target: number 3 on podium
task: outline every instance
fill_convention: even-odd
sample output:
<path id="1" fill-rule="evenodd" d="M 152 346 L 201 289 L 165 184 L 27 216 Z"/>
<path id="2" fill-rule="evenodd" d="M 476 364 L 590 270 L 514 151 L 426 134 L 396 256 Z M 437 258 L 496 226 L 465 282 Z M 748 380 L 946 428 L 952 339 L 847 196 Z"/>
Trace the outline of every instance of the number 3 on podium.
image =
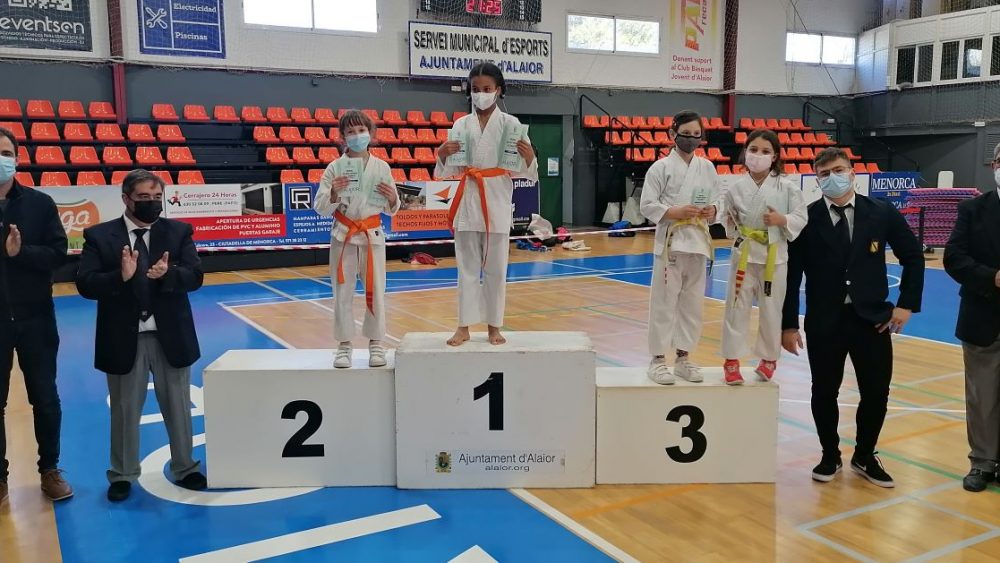
<path id="1" fill-rule="evenodd" d="M 503 405 L 503 378 L 504 374 L 501 372 L 493 372 L 484 382 L 474 388 L 473 393 L 474 402 L 485 396 L 488 397 L 488 426 L 490 431 L 502 431 L 504 428 Z"/>
<path id="2" fill-rule="evenodd" d="M 667 414 L 666 421 L 679 423 L 684 416 L 688 417 L 688 423 L 682 429 L 681 434 L 682 438 L 687 438 L 691 443 L 691 451 L 685 452 L 678 446 L 666 447 L 666 454 L 674 461 L 680 463 L 695 463 L 703 457 L 707 449 L 707 440 L 705 435 L 700 432 L 705 422 L 705 415 L 701 409 L 692 405 L 682 405 L 674 408 Z"/>

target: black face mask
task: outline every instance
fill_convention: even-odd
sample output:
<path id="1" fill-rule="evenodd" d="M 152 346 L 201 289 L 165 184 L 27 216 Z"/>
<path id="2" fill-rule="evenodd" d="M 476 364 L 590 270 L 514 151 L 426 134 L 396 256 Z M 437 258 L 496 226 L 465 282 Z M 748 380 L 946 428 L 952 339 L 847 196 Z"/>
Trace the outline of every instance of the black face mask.
<path id="1" fill-rule="evenodd" d="M 694 152 L 701 143 L 702 137 L 700 136 L 693 136 L 682 134 L 678 134 L 674 141 L 678 149 L 685 153 L 690 154 Z"/>
<path id="2" fill-rule="evenodd" d="M 158 200 L 133 200 L 133 215 L 140 221 L 147 224 L 151 224 L 157 220 L 162 212 L 162 201 Z"/>

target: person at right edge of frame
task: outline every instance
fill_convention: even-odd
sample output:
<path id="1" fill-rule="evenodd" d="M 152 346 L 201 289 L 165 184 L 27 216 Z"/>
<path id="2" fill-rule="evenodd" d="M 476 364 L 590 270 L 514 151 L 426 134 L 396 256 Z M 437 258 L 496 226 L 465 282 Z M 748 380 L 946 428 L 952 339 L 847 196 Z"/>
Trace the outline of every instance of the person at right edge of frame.
<path id="1" fill-rule="evenodd" d="M 961 285 L 956 337 L 961 341 L 964 355 L 967 435 L 970 448 L 970 471 L 963 480 L 964 490 L 981 493 L 996 478 L 1000 454 L 1000 231 L 1000 188 L 959 203 L 956 223 L 944 251 L 944 266 L 947 273 Z M 994 149 L 992 165 L 996 182 L 1000 187 L 1000 143 Z"/>
<path id="2" fill-rule="evenodd" d="M 812 472 L 814 481 L 830 483 L 841 470 L 838 397 L 848 355 L 854 367 L 860 398 L 856 413 L 857 434 L 851 469 L 879 487 L 892 488 L 895 484 L 877 456 L 876 446 L 885 418 L 893 368 L 892 334 L 901 332 L 913 313 L 920 311 L 924 276 L 923 248 L 900 212 L 890 202 L 869 198 L 855 192 L 855 176 L 849 156 L 840 148 L 830 147 L 817 154 L 814 166 L 823 197 L 808 207 L 808 225 L 789 247 L 788 284 L 783 309 L 783 348 L 796 356 L 803 344 L 799 330 L 799 287 L 805 274 L 805 331 L 812 384 L 811 409 L 822 449 L 822 459 Z M 885 250 L 889 245 L 902 268 L 898 303 L 890 303 Z"/>
<path id="3" fill-rule="evenodd" d="M 202 287 L 203 272 L 193 239 L 192 225 L 161 217 L 164 183 L 157 175 L 142 169 L 129 172 L 122 184 L 123 216 L 86 229 L 76 281 L 80 296 L 98 301 L 94 367 L 105 373 L 109 390 L 111 415 L 111 437 L 108 499 L 115 503 L 129 498 L 132 483 L 140 476 L 140 424 L 150 373 L 170 444 L 170 471 L 177 485 L 190 490 L 204 490 L 207 482 L 192 454 L 193 446 L 190 389 L 191 365 L 201 357 L 188 294 Z"/>

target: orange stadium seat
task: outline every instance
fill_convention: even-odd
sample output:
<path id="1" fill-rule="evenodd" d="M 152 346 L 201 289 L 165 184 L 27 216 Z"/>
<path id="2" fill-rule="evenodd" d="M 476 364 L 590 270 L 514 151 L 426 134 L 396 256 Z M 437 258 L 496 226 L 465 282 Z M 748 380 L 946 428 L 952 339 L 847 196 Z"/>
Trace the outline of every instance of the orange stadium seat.
<path id="1" fill-rule="evenodd" d="M 383 120 L 380 116 L 377 110 L 373 109 L 363 109 L 362 112 L 363 113 L 371 118 L 374 123 L 379 126 L 384 124 Z"/>
<path id="2" fill-rule="evenodd" d="M 449 129 L 438 129 L 436 132 L 436 137 L 437 145 L 444 144 L 442 143 L 447 142 L 448 138 Z"/>
<path id="3" fill-rule="evenodd" d="M 397 137 L 400 144 L 405 145 L 415 145 L 419 143 L 418 138 L 416 130 L 411 128 L 402 128 L 398 130 Z"/>
<path id="4" fill-rule="evenodd" d="M 396 136 L 395 132 L 391 129 L 386 127 L 376 129 L 376 139 L 378 144 L 383 145 L 396 145 L 400 143 Z"/>
<path id="5" fill-rule="evenodd" d="M 36 186 L 34 178 L 31 173 L 25 172 L 15 172 L 15 178 L 19 184 L 26 186 Z"/>
<path id="6" fill-rule="evenodd" d="M 235 107 L 227 105 L 216 105 L 213 113 L 215 121 L 226 122 L 232 123 L 242 121 L 236 112 Z"/>
<path id="7" fill-rule="evenodd" d="M 77 186 L 94 186 L 107 185 L 107 180 L 103 172 L 99 171 L 82 171 L 77 174 L 76 183 Z"/>
<path id="8" fill-rule="evenodd" d="M 382 118 L 386 125 L 390 127 L 399 127 L 407 125 L 407 121 L 401 117 L 399 110 L 384 110 L 383 113 Z"/>
<path id="9" fill-rule="evenodd" d="M 870 173 L 879 173 L 882 171 L 881 170 L 877 163 L 872 162 L 867 164 L 867 172 Z"/>
<path id="10" fill-rule="evenodd" d="M 406 120 L 410 126 L 418 128 L 421 127 L 429 127 L 432 123 L 426 119 L 422 111 L 408 111 Z"/>
<path id="11" fill-rule="evenodd" d="M 18 146 L 18 155 L 17 159 L 19 165 L 27 165 L 32 162 L 27 148 L 23 145 Z"/>
<path id="12" fill-rule="evenodd" d="M 55 123 L 43 122 L 36 122 L 31 124 L 31 138 L 33 142 L 59 142 L 61 139 L 58 129 Z"/>
<path id="13" fill-rule="evenodd" d="M 331 108 L 317 108 L 315 111 L 315 119 L 318 123 L 326 125 L 335 125 L 339 123 L 339 121 L 336 115 Z"/>
<path id="14" fill-rule="evenodd" d="M 179 126 L 170 124 L 172 125 L 160 125 L 157 129 L 157 137 L 160 143 L 184 143 L 186 140 Z"/>
<path id="15" fill-rule="evenodd" d="M 374 147 L 370 149 L 370 154 L 380 159 L 385 161 L 390 164 L 394 164 L 394 161 L 387 152 L 385 148 L 379 147 Z"/>
<path id="16" fill-rule="evenodd" d="M 66 172 L 59 172 L 45 171 L 47 172 L 42 172 L 39 185 L 43 187 L 55 187 L 72 186 L 69 176 Z"/>
<path id="17" fill-rule="evenodd" d="M 189 147 L 183 146 L 181 147 L 173 146 L 167 148 L 167 161 L 172 165 L 195 165 L 196 161 Z"/>
<path id="18" fill-rule="evenodd" d="M 111 177 L 111 185 L 119 185 L 123 184 L 125 177 L 128 175 L 129 171 L 123 170 L 119 170 L 117 171 L 113 171 Z"/>
<path id="19" fill-rule="evenodd" d="M 798 173 L 798 171 L 796 165 L 792 163 L 786 163 L 784 166 L 784 173 L 787 174 L 794 174 Z"/>
<path id="20" fill-rule="evenodd" d="M 133 162 L 131 157 L 125 147 L 105 147 L 102 152 L 102 160 L 106 165 L 113 166 L 131 166 Z M 115 184 L 119 183 L 112 180 Z"/>
<path id="21" fill-rule="evenodd" d="M 266 117 L 269 122 L 281 124 L 282 123 L 290 123 L 292 121 L 284 107 L 278 107 L 272 106 L 267 108 L 266 113 Z"/>
<path id="22" fill-rule="evenodd" d="M 412 168 L 409 172 L 409 180 L 413 182 L 431 181 L 431 176 L 427 169 L 423 168 Z"/>
<path id="23" fill-rule="evenodd" d="M 455 111 L 452 115 L 452 121 L 458 121 L 459 119 L 468 115 L 468 112 L 464 111 Z"/>
<path id="24" fill-rule="evenodd" d="M 67 123 L 64 127 L 63 135 L 66 141 L 73 142 L 93 142 L 93 137 L 89 125 L 85 123 Z"/>
<path id="25" fill-rule="evenodd" d="M 273 127 L 267 126 L 255 126 L 253 132 L 254 140 L 258 143 L 274 144 L 279 142 L 279 140 L 275 133 Z"/>
<path id="26" fill-rule="evenodd" d="M 205 181 L 202 172 L 197 170 L 183 170 L 178 172 L 178 184 L 183 185 L 198 185 L 205 184 Z"/>
<path id="27" fill-rule="evenodd" d="M 861 157 L 855 154 L 850 147 L 845 147 L 844 150 L 845 152 L 848 156 L 850 160 L 854 161 L 861 160 Z"/>
<path id="28" fill-rule="evenodd" d="M 155 142 L 155 138 L 150 126 L 146 124 L 129 124 L 127 128 L 127 134 L 129 142 L 138 143 Z"/>
<path id="29" fill-rule="evenodd" d="M 751 118 L 744 117 L 740 119 L 739 124 L 739 128 L 745 130 L 753 130 L 753 122 Z"/>
<path id="30" fill-rule="evenodd" d="M 176 121 L 179 119 L 173 104 L 159 103 L 157 104 L 153 104 L 152 109 L 152 116 L 155 121 Z"/>
<path id="31" fill-rule="evenodd" d="M 401 169 L 397 168 L 392 168 L 391 172 L 393 179 L 396 183 L 406 183 L 408 180 L 405 171 Z"/>
<path id="32" fill-rule="evenodd" d="M 192 121 L 210 121 L 206 108 L 202 105 L 188 104 L 183 107 L 183 115 L 185 120 Z"/>
<path id="33" fill-rule="evenodd" d="M 39 166 L 61 166 L 66 164 L 65 156 L 61 148 L 57 146 L 41 146 L 36 148 L 34 162 Z"/>
<path id="34" fill-rule="evenodd" d="M 778 119 L 778 130 L 783 131 L 790 131 L 794 129 L 793 124 L 792 126 L 791 120 L 787 119 Z"/>
<path id="35" fill-rule="evenodd" d="M 0 118 L 22 118 L 22 110 L 19 101 L 15 99 L 0 99 Z"/>
<path id="36" fill-rule="evenodd" d="M 86 119 L 85 111 L 82 102 L 73 100 L 63 100 L 58 103 L 58 114 L 61 120 L 79 120 Z"/>
<path id="37" fill-rule="evenodd" d="M 29 100 L 26 105 L 25 112 L 25 116 L 29 119 L 55 119 L 55 112 L 50 101 L 46 100 Z"/>
<path id="38" fill-rule="evenodd" d="M 241 110 L 241 120 L 247 123 L 266 123 L 268 120 L 264 115 L 260 107 L 256 106 L 243 106 Z"/>
<path id="39" fill-rule="evenodd" d="M 325 171 L 325 169 L 309 169 L 307 173 L 307 181 L 310 183 L 318 183 L 320 182 Z"/>
<path id="40" fill-rule="evenodd" d="M 165 184 L 170 185 L 174 184 L 173 177 L 169 171 L 157 170 L 152 170 L 151 173 L 161 178 Z"/>
<path id="41" fill-rule="evenodd" d="M 111 123 L 107 124 L 96 124 L 95 135 L 98 142 L 122 142 L 125 140 L 119 125 Z"/>
<path id="42" fill-rule="evenodd" d="M 340 158 L 340 153 L 338 147 L 321 147 L 318 153 L 318 157 L 322 164 L 328 164 L 336 159 Z"/>
<path id="43" fill-rule="evenodd" d="M 414 150 L 413 155 L 419 164 L 426 165 L 434 165 L 436 162 L 436 158 L 432 149 L 428 147 L 416 147 Z"/>
<path id="44" fill-rule="evenodd" d="M 432 111 L 429 118 L 432 125 L 436 127 L 450 127 L 453 125 L 453 121 L 448 117 L 447 113 L 440 111 Z"/>
<path id="45" fill-rule="evenodd" d="M 418 162 L 411 154 L 409 148 L 403 147 L 392 148 L 392 158 L 395 163 L 401 166 L 407 167 L 410 166 L 415 166 Z"/>
<path id="46" fill-rule="evenodd" d="M 280 174 L 280 181 L 282 184 L 295 183 L 304 183 L 305 180 L 300 170 L 296 169 L 289 169 L 285 170 L 282 170 Z"/>
<path id="47" fill-rule="evenodd" d="M 342 135 L 338 127 L 331 127 L 329 130 L 329 140 L 333 143 L 340 145 L 344 142 Z"/>
<path id="48" fill-rule="evenodd" d="M 114 121 L 117 117 L 114 106 L 109 102 L 91 102 L 88 107 L 88 114 L 92 120 L 109 121 Z"/>
<path id="49" fill-rule="evenodd" d="M 0 122 L 0 127 L 6 128 L 10 130 L 14 135 L 16 140 L 23 142 L 27 140 L 27 135 L 24 127 L 22 123 L 18 122 Z"/>
<path id="50" fill-rule="evenodd" d="M 282 126 L 279 130 L 279 137 L 282 142 L 298 144 L 305 142 L 298 127 L 294 126 Z"/>
<path id="51" fill-rule="evenodd" d="M 98 166 L 100 163 L 96 150 L 93 146 L 74 146 L 70 148 L 70 162 L 76 166 Z"/>
<path id="52" fill-rule="evenodd" d="M 724 164 L 720 164 L 716 166 L 716 170 L 719 175 L 731 175 L 732 171 L 729 165 Z"/>
<path id="53" fill-rule="evenodd" d="M 294 147 L 292 153 L 292 158 L 296 164 L 303 165 L 318 165 L 320 162 L 314 153 L 312 148 L 308 147 Z"/>
<path id="54" fill-rule="evenodd" d="M 135 157 L 136 163 L 141 166 L 156 165 L 164 165 L 166 163 L 159 148 L 154 146 L 141 146 L 136 148 Z"/>
<path id="55" fill-rule="evenodd" d="M 304 131 L 304 138 L 306 143 L 311 144 L 329 144 L 330 140 L 322 127 L 311 126 L 313 127 L 306 127 Z"/>
<path id="56" fill-rule="evenodd" d="M 303 107 L 292 107 L 290 117 L 293 122 L 299 124 L 311 124 L 316 122 L 315 118 L 314 118 L 310 109 Z"/>
<path id="57" fill-rule="evenodd" d="M 800 174 L 813 174 L 814 172 L 812 164 L 808 163 L 802 163 L 798 165 L 798 169 Z"/>
<path id="58" fill-rule="evenodd" d="M 274 165 L 289 165 L 294 164 L 294 162 L 284 147 L 270 147 L 266 149 L 265 155 L 266 163 Z"/>
<path id="59" fill-rule="evenodd" d="M 438 143 L 437 137 L 435 131 L 432 129 L 419 129 L 417 132 L 417 144 L 437 145 Z"/>
<path id="60" fill-rule="evenodd" d="M 865 164 L 861 162 L 856 162 L 853 164 L 853 168 L 854 172 L 863 174 L 867 173 L 867 169 Z"/>

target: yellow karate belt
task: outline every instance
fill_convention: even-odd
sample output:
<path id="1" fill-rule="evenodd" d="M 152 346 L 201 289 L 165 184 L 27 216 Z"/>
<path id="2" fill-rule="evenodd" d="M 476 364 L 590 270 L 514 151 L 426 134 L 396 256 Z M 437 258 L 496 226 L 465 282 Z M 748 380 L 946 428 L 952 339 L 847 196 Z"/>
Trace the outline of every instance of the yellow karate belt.
<path id="1" fill-rule="evenodd" d="M 738 229 L 743 242 L 740 246 L 740 252 L 738 265 L 735 277 L 734 300 L 738 297 L 744 281 L 749 259 L 751 241 L 767 246 L 767 254 L 764 278 L 764 295 L 770 297 L 776 266 L 778 243 L 769 241 L 768 231 L 754 229 L 741 225 Z"/>
<path id="2" fill-rule="evenodd" d="M 708 223 L 703 218 L 696 218 L 692 219 L 685 219 L 674 221 L 667 230 L 666 241 L 667 257 L 669 258 L 673 235 L 678 228 L 688 226 L 696 228 L 703 234 L 708 244 L 710 255 L 714 255 L 712 244 L 712 238 Z M 707 261 L 707 275 L 708 279 L 707 284 L 711 285 L 711 274 L 714 264 L 714 257 L 709 257 Z"/>

